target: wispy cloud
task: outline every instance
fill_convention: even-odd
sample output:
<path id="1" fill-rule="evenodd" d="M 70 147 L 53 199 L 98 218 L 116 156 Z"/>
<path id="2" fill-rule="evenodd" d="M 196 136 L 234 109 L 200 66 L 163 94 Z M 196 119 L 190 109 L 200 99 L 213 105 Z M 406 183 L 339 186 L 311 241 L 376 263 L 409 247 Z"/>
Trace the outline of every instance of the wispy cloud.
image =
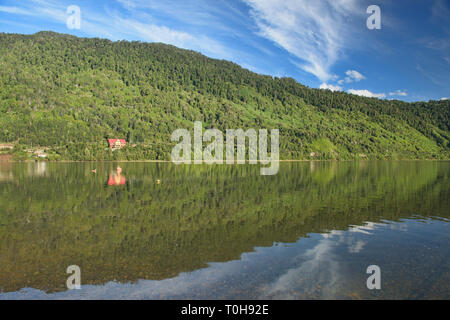
<path id="1" fill-rule="evenodd" d="M 313 74 L 324 82 L 332 78 L 330 67 L 337 62 L 344 49 L 349 43 L 351 30 L 347 27 L 349 21 L 357 14 L 357 0 L 336 0 L 332 1 L 320 0 L 311 1 L 307 0 L 287 0 L 283 1 L 271 0 L 243 0 L 251 7 L 251 15 L 255 21 L 260 35 L 274 42 L 302 61 L 300 66 L 303 70 Z"/>
<path id="2" fill-rule="evenodd" d="M 206 0 L 190 0 L 180 1 L 174 0 L 158 1 L 136 0 L 116 0 L 123 8 L 127 9 L 126 19 L 121 14 L 120 22 L 125 20 L 125 30 L 136 32 L 146 41 L 155 41 L 167 43 L 183 48 L 195 50 L 216 58 L 231 60 L 245 64 L 251 64 L 252 58 L 245 52 L 226 44 L 222 37 L 239 39 L 247 38 L 245 30 L 250 24 L 241 11 L 235 8 L 233 4 L 227 1 L 219 0 L 213 2 Z M 254 47 L 258 46 L 252 39 L 248 39 L 247 45 Z M 268 53 L 270 49 L 259 47 L 260 51 Z"/>
<path id="3" fill-rule="evenodd" d="M 22 7 L 10 6 L 0 6 L 0 11 L 12 14 L 31 16 L 40 17 L 45 17 L 55 21 L 66 21 L 67 16 L 65 10 L 61 9 L 62 7 L 58 8 L 51 2 L 41 1 L 37 1 L 35 0 L 30 2 L 26 5 Z"/>
<path id="4" fill-rule="evenodd" d="M 348 93 L 366 97 L 377 98 L 381 99 L 386 97 L 386 94 L 382 93 L 373 93 L 370 91 L 365 89 L 361 90 L 350 89 L 349 88 Z"/>
<path id="5" fill-rule="evenodd" d="M 434 1 L 431 8 L 431 20 L 442 19 L 448 20 L 450 16 L 450 9 L 447 4 L 445 0 L 434 0 Z"/>
<path id="6" fill-rule="evenodd" d="M 176 0 L 155 1 L 141 0 L 116 0 L 122 7 L 128 10 L 127 21 L 132 30 L 138 29 L 138 33 L 147 41 L 157 41 L 169 43 L 183 48 L 196 50 L 215 58 L 231 60 L 258 73 L 275 74 L 277 70 L 269 70 L 263 61 L 274 54 L 268 45 L 262 43 L 248 31 L 255 26 L 246 11 L 241 8 L 234 2 L 226 0 L 186 0 L 182 1 Z M 165 29 L 174 24 L 176 28 Z M 255 54 L 266 58 L 255 58 Z M 258 64 L 256 59 L 261 59 Z M 245 44 L 245 48 L 240 45 Z"/>
<path id="7" fill-rule="evenodd" d="M 143 40 L 151 42 L 159 42 L 171 44 L 178 47 L 196 50 L 230 59 L 231 56 L 225 46 L 218 42 L 204 35 L 195 35 L 182 31 L 155 24 L 151 24 L 131 19 L 127 19 L 116 17 L 116 20 L 121 27 L 122 32 L 138 35 Z"/>
<path id="8" fill-rule="evenodd" d="M 232 52 L 219 42 L 209 37 L 202 34 L 188 32 L 180 29 L 171 28 L 163 24 L 158 23 L 154 17 L 147 13 L 126 15 L 116 10 L 111 10 L 106 6 L 105 13 L 93 12 L 88 9 L 88 7 L 82 7 L 82 32 L 90 36 L 105 37 L 115 40 L 126 39 L 132 39 L 153 42 L 160 42 L 174 45 L 178 47 L 200 51 L 208 55 L 225 59 L 233 59 Z M 58 22 L 65 25 L 68 16 L 66 10 L 67 4 L 60 1 L 44 0 L 31 0 L 19 7 L 14 6 L 0 6 L 0 11 L 13 14 L 34 16 L 44 18 L 50 21 Z M 140 7 L 144 2 L 137 0 L 116 0 L 121 4 L 128 9 L 138 11 Z"/>
<path id="9" fill-rule="evenodd" d="M 22 9 L 17 7 L 11 6 L 0 6 L 0 12 L 10 13 L 15 14 L 28 15 L 32 15 L 34 14 L 30 11 Z"/>
<path id="10" fill-rule="evenodd" d="M 376 32 L 367 30 L 365 22 L 368 1 L 352 0 L 188 0 L 99 0 L 94 2 L 65 0 L 0 0 L 0 14 L 4 31 L 28 33 L 45 30 L 119 40 L 137 40 L 168 43 L 185 49 L 195 50 L 214 58 L 231 60 L 256 72 L 279 76 L 290 76 L 309 86 L 336 91 L 347 91 L 358 95 L 381 97 L 387 96 L 411 99 L 416 98 L 421 90 L 434 90 L 432 97 L 446 96 L 449 88 L 450 46 L 450 6 L 447 0 L 433 0 L 425 4 L 393 4 L 386 0 L 379 0 L 382 11 L 382 30 Z M 82 26 L 80 30 L 67 30 L 67 5 L 77 4 L 81 7 Z M 421 18 L 418 22 L 415 14 L 410 20 L 401 7 L 406 5 L 409 9 L 420 8 Z M 368 83 L 363 88 L 376 88 L 387 94 L 353 89 L 364 80 Z M 395 87 L 382 87 L 377 81 L 388 78 L 397 79 Z M 397 71 L 408 69 L 417 78 L 402 80 L 402 73 Z M 385 68 L 389 64 L 399 66 L 398 70 L 394 68 Z M 411 28 L 411 23 L 421 31 Z M 416 64 L 416 70 L 410 70 Z M 386 80 L 382 85 L 390 83 Z"/>
<path id="11" fill-rule="evenodd" d="M 175 0 L 155 1 L 141 0 L 115 0 L 134 15 L 138 16 L 139 11 L 155 12 L 162 21 L 164 18 L 176 21 L 188 27 L 192 30 L 199 28 L 203 28 L 201 33 L 205 34 L 213 30 L 217 33 L 221 33 L 229 35 L 242 35 L 240 28 L 232 27 L 237 25 L 242 26 L 250 25 L 248 18 L 240 11 L 235 8 L 229 1 L 221 0 L 210 1 L 208 0 L 185 0 L 183 1 Z"/>
<path id="12" fill-rule="evenodd" d="M 127 9 L 133 9 L 137 7 L 135 6 L 137 6 L 135 1 L 131 0 L 115 0 L 122 5 Z"/>
<path id="13" fill-rule="evenodd" d="M 399 90 L 395 90 L 397 91 L 391 92 L 388 94 L 391 96 L 406 96 L 408 95 L 407 92 Z"/>

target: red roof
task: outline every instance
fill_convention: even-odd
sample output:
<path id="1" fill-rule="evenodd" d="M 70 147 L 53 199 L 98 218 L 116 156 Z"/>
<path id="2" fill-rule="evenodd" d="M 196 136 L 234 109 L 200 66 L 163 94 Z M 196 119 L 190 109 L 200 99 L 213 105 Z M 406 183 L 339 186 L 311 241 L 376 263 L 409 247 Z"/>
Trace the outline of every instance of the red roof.
<path id="1" fill-rule="evenodd" d="M 118 146 L 117 145 L 119 141 L 121 146 L 126 146 L 126 140 L 124 139 L 108 139 L 109 146 L 112 147 Z"/>

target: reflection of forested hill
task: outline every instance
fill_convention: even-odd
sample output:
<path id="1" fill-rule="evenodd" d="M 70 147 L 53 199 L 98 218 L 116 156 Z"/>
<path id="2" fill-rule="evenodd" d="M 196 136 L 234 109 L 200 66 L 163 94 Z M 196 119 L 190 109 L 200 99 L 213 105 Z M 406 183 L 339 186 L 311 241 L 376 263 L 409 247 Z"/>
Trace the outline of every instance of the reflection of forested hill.
<path id="1" fill-rule="evenodd" d="M 312 152 L 315 159 L 351 159 L 359 157 L 373 159 L 431 158 L 450 159 L 450 100 L 410 103 L 362 97 L 341 92 L 308 88 L 289 78 L 274 78 L 253 73 L 230 62 L 210 59 L 198 53 L 161 44 L 79 38 L 50 32 L 41 32 L 33 35 L 0 34 L 0 142 L 20 143 L 13 152 L 16 157 L 24 157 L 23 150 L 33 146 L 45 146 L 50 159 L 95 160 L 124 159 L 169 159 L 171 149 L 170 134 L 177 128 L 191 128 L 194 120 L 202 121 L 205 127 L 215 127 L 221 130 L 236 128 L 276 128 L 280 130 L 280 159 L 309 159 Z M 125 149 L 113 153 L 108 150 L 105 137 L 126 138 L 129 143 Z"/>
<path id="2" fill-rule="evenodd" d="M 0 181 L 0 266 L 0 289 L 6 291 L 29 287 L 50 291 L 65 290 L 66 267 L 75 263 L 81 267 L 84 284 L 104 283 L 115 279 L 124 282 L 139 279 L 161 279 L 175 276 L 180 272 L 195 270 L 206 266 L 208 262 L 238 259 L 242 253 L 252 251 L 255 246 L 269 246 L 276 242 L 294 242 L 310 233 L 347 228 L 351 225 L 361 225 L 368 221 L 395 220 L 415 215 L 449 217 L 449 162 L 365 162 L 359 163 L 335 162 L 283 163 L 277 176 L 259 176 L 259 166 L 175 166 L 171 164 L 150 164 L 128 163 L 122 165 L 127 181 L 125 186 L 109 187 L 105 184 L 113 164 L 100 164 L 95 175 L 91 173 L 91 164 L 49 164 L 43 169 L 31 164 L 13 164 L 10 168 L 0 167 L 3 175 L 10 172 L 15 182 Z M 155 183 L 156 178 L 162 180 L 160 185 Z"/>

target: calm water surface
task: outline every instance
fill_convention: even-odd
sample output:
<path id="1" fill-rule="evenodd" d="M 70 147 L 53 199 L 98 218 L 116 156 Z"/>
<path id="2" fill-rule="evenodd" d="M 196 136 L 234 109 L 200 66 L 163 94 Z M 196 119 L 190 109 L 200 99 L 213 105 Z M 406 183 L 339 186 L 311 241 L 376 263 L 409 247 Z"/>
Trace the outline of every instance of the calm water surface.
<path id="1" fill-rule="evenodd" d="M 282 163 L 277 176 L 259 176 L 259 166 L 176 166 L 172 164 L 137 163 L 121 163 L 122 174 L 115 174 L 116 163 L 0 163 L 0 299 L 324 299 L 450 299 L 450 162 L 399 161 L 395 162 L 318 162 Z M 66 290 L 67 267 L 71 265 L 81 266 L 82 290 Z M 381 269 L 381 290 L 367 290 L 368 265 L 378 265 Z"/>

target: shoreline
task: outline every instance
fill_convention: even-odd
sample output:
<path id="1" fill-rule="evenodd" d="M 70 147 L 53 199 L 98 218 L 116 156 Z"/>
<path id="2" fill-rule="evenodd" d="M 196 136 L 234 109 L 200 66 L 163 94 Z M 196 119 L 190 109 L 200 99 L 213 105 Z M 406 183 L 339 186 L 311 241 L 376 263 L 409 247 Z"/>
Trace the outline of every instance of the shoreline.
<path id="1" fill-rule="evenodd" d="M 11 163 L 34 163 L 38 162 L 55 163 L 96 163 L 100 162 L 107 163 L 171 163 L 180 165 L 185 163 L 176 163 L 172 161 L 168 160 L 51 160 L 53 161 L 45 160 L 26 160 L 22 161 L 18 160 L 11 160 L 9 161 L 0 161 L 0 164 Z M 450 159 L 356 159 L 342 160 L 330 159 L 324 160 L 316 159 L 318 160 L 310 159 L 292 159 L 288 160 L 274 160 L 270 162 L 286 163 L 293 162 L 359 162 L 382 161 L 445 161 L 450 161 Z M 192 163 L 184 165 L 230 165 L 226 163 L 221 164 L 217 164 L 197 163 L 192 162 Z M 232 165 L 242 165 L 236 162 Z M 248 162 L 243 164 L 249 164 Z"/>

